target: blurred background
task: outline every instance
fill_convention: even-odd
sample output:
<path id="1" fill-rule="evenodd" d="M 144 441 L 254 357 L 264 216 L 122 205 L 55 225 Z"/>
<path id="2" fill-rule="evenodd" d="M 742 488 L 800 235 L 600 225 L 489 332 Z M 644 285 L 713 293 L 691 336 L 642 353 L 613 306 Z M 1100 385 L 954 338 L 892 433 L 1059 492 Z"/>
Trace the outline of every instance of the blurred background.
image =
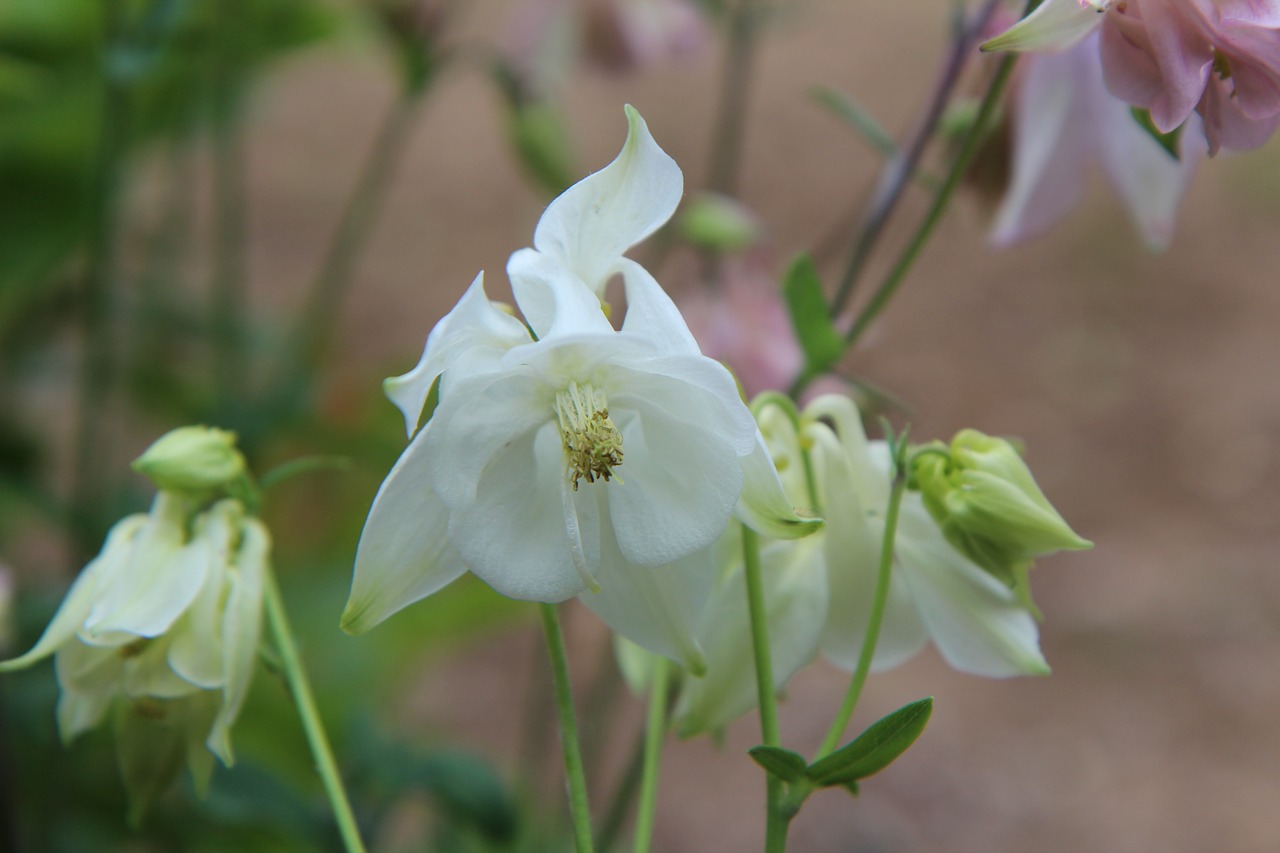
<path id="1" fill-rule="evenodd" d="M 711 253 L 688 228 L 662 232 L 635 253 L 677 298 L 701 313 L 732 310 L 727 300 L 704 306 L 707 278 L 775 283 L 795 253 L 813 250 L 828 285 L 838 278 L 884 158 L 811 91 L 821 85 L 850 95 L 896 137 L 909 132 L 927 100 L 951 38 L 951 3 L 867 4 L 798 0 L 772 6 L 743 39 L 736 3 L 414 2 L 4 0 L 0 13 L 0 584 L 6 658 L 29 647 L 110 523 L 148 505 L 149 487 L 126 464 L 164 430 L 195 421 L 235 428 L 257 471 L 305 455 L 344 455 L 350 465 L 293 479 L 268 494 L 280 581 L 373 850 L 535 850 L 565 847 L 557 750 L 536 612 L 467 579 L 355 639 L 338 631 L 356 540 L 373 493 L 405 444 L 400 416 L 380 394 L 380 380 L 412 367 L 428 332 L 482 268 L 492 297 L 508 296 L 503 269 L 557 189 L 610 161 L 625 136 L 624 102 L 634 104 L 685 173 L 687 198 L 711 186 L 735 197 L 755 223 L 751 238 Z M 1044 560 L 1033 576 L 1051 677 L 994 682 L 952 672 L 932 650 L 870 683 L 855 726 L 927 694 L 937 698 L 932 724 L 916 748 L 852 797 L 839 790 L 816 794 L 792 827 L 793 851 L 999 850 L 1266 851 L 1280 843 L 1280 571 L 1280 387 L 1273 377 L 1280 357 L 1280 146 L 1204 162 L 1184 201 L 1171 248 L 1149 253 L 1098 175 L 1083 207 L 1051 234 L 1000 253 L 985 242 L 1001 178 L 997 161 L 963 189 L 896 300 L 841 368 L 900 404 L 888 410 L 918 440 L 948 437 L 963 426 L 1022 439 L 1043 490 L 1096 550 Z M 207 801 L 180 785 L 137 832 L 127 829 L 108 731 L 61 749 L 53 724 L 56 681 L 49 665 L 0 680 L 0 849 L 56 850 L 333 850 L 337 842 L 282 680 L 264 669 L 234 735 L 241 761 L 217 772 Z M 665 852 L 754 850 L 763 834 L 763 776 L 744 754 L 759 738 L 754 713 L 712 739 L 670 743 L 664 762 L 654 847 Z M 643 710 L 613 675 L 607 636 L 587 611 L 572 611 L 568 627 L 598 813 L 625 778 Z M 784 744 L 811 752 L 840 702 L 847 676 L 819 662 L 792 681 L 781 709 Z M 881 276 L 925 209 L 927 190 L 909 190 L 866 276 Z M 969 71 L 978 92 L 993 59 L 977 58 Z"/>

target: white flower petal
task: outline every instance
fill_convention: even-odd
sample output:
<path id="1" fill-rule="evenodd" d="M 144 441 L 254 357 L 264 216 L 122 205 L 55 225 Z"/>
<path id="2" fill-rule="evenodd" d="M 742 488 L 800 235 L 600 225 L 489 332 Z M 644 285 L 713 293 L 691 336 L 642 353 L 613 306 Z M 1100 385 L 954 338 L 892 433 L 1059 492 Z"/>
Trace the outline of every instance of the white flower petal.
<path id="1" fill-rule="evenodd" d="M 745 579 L 739 553 L 737 568 L 720 579 L 699 622 L 699 636 L 706 651 L 707 667 L 705 676 L 685 679 L 673 715 L 683 737 L 719 728 L 756 706 L 758 698 Z M 775 689 L 779 689 L 815 655 L 827 612 L 827 583 L 819 539 L 802 542 L 773 542 L 762 548 L 761 569 L 770 641 L 770 653 Z"/>
<path id="2" fill-rule="evenodd" d="M 162 490 L 156 497 L 149 522 L 134 539 L 132 552 L 118 579 L 103 590 L 103 594 L 86 619 L 85 628 L 91 638 L 121 632 L 146 637 L 157 637 L 166 632 L 194 599 L 201 587 L 213 556 L 207 543 L 198 541 L 183 545 L 188 502 Z"/>
<path id="3" fill-rule="evenodd" d="M 555 424 L 545 423 L 541 428 L 507 440 L 490 458 L 476 484 L 473 500 L 452 510 L 447 533 L 472 572 L 502 594 L 515 599 L 556 603 L 583 592 L 589 585 L 575 566 L 574 549 L 581 544 L 585 565 L 595 568 L 600 562 L 599 538 L 600 522 L 591 485 L 583 482 L 573 499 L 574 523 L 578 526 L 579 538 L 570 537 L 560 490 L 566 478 L 561 440 Z"/>
<path id="4" fill-rule="evenodd" d="M 705 662 L 695 631 L 698 614 L 709 597 L 714 580 L 715 568 L 712 549 L 706 548 L 663 566 L 642 566 L 631 563 L 619 552 L 617 543 L 607 528 L 602 533 L 603 558 L 599 577 L 599 592 L 584 592 L 579 599 L 616 632 L 644 648 L 672 659 L 691 672 L 698 673 L 704 670 Z"/>
<path id="5" fill-rule="evenodd" d="M 654 141 L 638 112 L 629 106 L 625 108 L 630 130 L 622 151 L 612 163 L 571 187 L 548 206 L 535 229 L 534 247 L 568 267 L 600 296 L 617 261 L 626 250 L 654 232 L 668 220 L 678 205 L 683 191 L 683 179 L 678 166 Z"/>
<path id="6" fill-rule="evenodd" d="M 439 321 L 429 335 L 418 365 L 408 373 L 384 380 L 384 392 L 404 415 L 407 435 L 412 436 L 417 428 L 426 399 L 437 376 L 456 364 L 464 365 L 467 371 L 480 371 L 492 366 L 506 350 L 530 340 L 528 332 L 518 319 L 496 307 L 484 293 L 483 273 L 479 273 L 451 312 Z"/>
<path id="7" fill-rule="evenodd" d="M 222 703 L 206 741 L 207 746 L 229 767 L 234 761 L 230 740 L 230 728 L 239 714 L 249 689 L 255 669 L 261 630 L 264 593 L 270 548 L 270 538 L 266 527 L 255 519 L 246 518 L 241 525 L 241 543 L 228 576 L 228 589 L 223 621 L 223 666 L 226 676 Z"/>
<path id="8" fill-rule="evenodd" d="M 777 470 L 761 435 L 757 432 L 756 448 L 748 455 L 740 458 L 744 479 L 740 498 L 735 508 L 736 517 L 757 532 L 775 539 L 794 539 L 803 537 L 822 529 L 823 520 L 816 517 L 801 517 L 790 503 Z"/>
<path id="9" fill-rule="evenodd" d="M 437 591 L 453 581 L 465 571 L 465 565 L 447 537 L 448 510 L 430 487 L 431 458 L 425 449 L 426 437 L 434 427 L 434 422 L 429 422 L 403 453 L 377 493 L 362 532 L 357 550 L 351 593 L 341 619 L 342 629 L 353 634 L 362 633 L 401 609 Z"/>
<path id="10" fill-rule="evenodd" d="M 1069 47 L 1101 24 L 1104 12 L 1081 0 L 1045 0 L 1036 10 L 1004 32 L 980 45 L 982 51 L 1054 51 Z"/>
<path id="11" fill-rule="evenodd" d="M 548 255 L 526 248 L 513 253 L 508 263 L 507 270 L 514 295 L 522 313 L 537 337 L 541 339 L 553 334 L 590 333 L 612 333 L 613 329 L 604 313 L 599 296 L 560 261 Z"/>
<path id="12" fill-rule="evenodd" d="M 221 612 L 232 530 L 227 515 L 214 509 L 203 517 L 203 529 L 196 531 L 196 538 L 209 538 L 219 559 L 211 561 L 203 586 L 192 604 L 169 632 L 168 663 L 175 673 L 190 683 L 206 689 L 220 688 L 224 682 Z"/>
<path id="13" fill-rule="evenodd" d="M 33 648 L 20 657 L 0 663 L 0 672 L 17 671 L 54 653 L 77 635 L 94 605 L 104 578 L 111 578 L 117 575 L 132 551 L 132 540 L 148 521 L 146 514 L 135 514 L 127 517 L 114 525 L 108 534 L 101 553 L 88 564 L 72 585 L 55 615 Z"/>
<path id="14" fill-rule="evenodd" d="M 611 410 L 661 410 L 671 419 L 683 421 L 693 428 L 713 431 L 741 457 L 755 452 L 758 430 L 750 411 L 742 402 L 733 379 L 723 366 L 707 357 L 686 355 L 638 357 L 629 353 L 610 360 L 605 381 Z"/>
<path id="15" fill-rule="evenodd" d="M 146 643 L 138 654 L 130 656 L 125 660 L 120 680 L 120 689 L 124 696 L 131 698 L 151 697 L 162 699 L 171 699 L 189 695 L 201 689 L 182 678 L 171 669 L 167 661 L 169 642 L 166 636 Z"/>
<path id="16" fill-rule="evenodd" d="M 431 485 L 449 509 L 455 511 L 476 501 L 481 476 L 497 456 L 518 439 L 528 439 L 539 427 L 554 420 L 555 389 L 548 387 L 528 365 L 516 364 L 500 373 L 480 378 L 460 386 L 439 406 L 429 429 L 422 435 L 422 450 L 430 460 L 423 463 Z M 532 459 L 511 459 L 508 454 L 507 464 L 514 475 L 516 468 L 532 465 Z M 531 499 L 532 495 L 510 495 L 510 499 Z M 503 491 L 507 490 L 500 482 L 496 485 Z"/>
<path id="17" fill-rule="evenodd" d="M 641 338 L 655 346 L 663 353 L 674 355 L 678 354 L 701 355 L 700 349 L 678 308 L 649 272 L 637 263 L 624 257 L 618 267 L 624 278 L 627 301 L 627 310 L 621 329 L 624 335 Z"/>
<path id="18" fill-rule="evenodd" d="M 623 435 L 624 461 L 615 480 L 607 485 L 610 517 L 622 554 L 631 562 L 653 567 L 672 562 L 711 545 L 724 531 L 742 489 L 743 475 L 734 448 L 713 431 L 673 417 L 657 407 L 638 406 L 632 413 L 622 412 L 614 419 Z"/>
<path id="19" fill-rule="evenodd" d="M 904 504 L 901 523 L 902 539 L 899 552 L 910 593 L 938 649 L 951 666 L 965 672 L 991 677 L 1049 673 L 1049 669 L 1039 649 L 1038 632 L 1034 618 L 1017 600 L 1013 592 L 962 555 L 946 542 L 922 504 Z"/>
<path id="20" fill-rule="evenodd" d="M 828 613 L 822 639 L 822 654 L 838 666 L 852 672 L 861 656 L 877 581 L 883 540 L 883 522 L 886 506 L 871 508 L 853 488 L 852 462 L 842 451 L 839 442 L 823 424 L 813 424 L 806 432 L 815 443 L 816 469 L 822 472 L 822 490 L 828 520 L 824 535 L 829 591 Z M 888 598 L 871 666 L 877 671 L 901 664 L 922 649 L 927 640 L 926 630 L 911 600 L 898 562 L 890 573 Z M 895 553 L 902 533 L 895 533 Z"/>
<path id="21" fill-rule="evenodd" d="M 64 689 L 59 696 L 56 711 L 56 717 L 60 738 L 64 746 L 69 744 L 81 734 L 99 725 L 105 716 L 115 697 L 114 693 L 108 692 L 90 693 L 86 694 Z"/>
<path id="22" fill-rule="evenodd" d="M 78 641 L 73 641 L 62 647 L 55 659 L 55 673 L 61 689 L 85 695 L 104 693 L 114 695 L 118 692 L 124 658 L 117 649 L 90 646 Z"/>

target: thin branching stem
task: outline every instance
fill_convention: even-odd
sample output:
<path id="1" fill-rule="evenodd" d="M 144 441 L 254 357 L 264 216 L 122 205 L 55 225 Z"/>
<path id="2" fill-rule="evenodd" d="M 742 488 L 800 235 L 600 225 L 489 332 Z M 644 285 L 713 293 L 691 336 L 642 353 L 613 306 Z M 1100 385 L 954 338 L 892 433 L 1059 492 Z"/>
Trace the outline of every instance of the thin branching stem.
<path id="1" fill-rule="evenodd" d="M 773 747 L 780 747 L 780 734 L 771 653 L 758 535 L 743 524 L 742 537 L 745 575 L 755 668 L 759 711 L 763 745 Z M 766 775 L 767 800 L 765 853 L 784 853 L 791 814 L 783 810 L 784 792 L 782 780 L 770 773 Z"/>
<path id="2" fill-rule="evenodd" d="M 364 853 L 364 847 L 355 818 L 304 668 L 298 651 L 274 574 L 269 568 L 265 580 L 265 605 L 267 617 L 279 655 L 280 662 L 329 801 L 347 853 Z"/>
<path id="3" fill-rule="evenodd" d="M 540 604 L 545 636 L 551 665 L 555 696 L 559 719 L 564 764 L 569 791 L 570 809 L 577 853 L 593 853 L 593 846 L 587 787 L 572 694 L 565 646 L 556 605 Z"/>
<path id="4" fill-rule="evenodd" d="M 843 702 L 825 738 L 814 757 L 815 761 L 833 752 L 838 745 L 854 713 L 870 670 L 883 621 L 889 591 L 899 513 L 905 486 L 905 477 L 899 472 L 894 479 L 885 516 L 884 531 L 877 578 L 869 617 L 858 661 Z"/>
<path id="5" fill-rule="evenodd" d="M 994 12 L 1000 0 L 988 0 L 968 24 L 959 26 L 927 108 L 908 144 L 898 149 L 885 165 L 857 238 L 848 264 L 841 279 L 831 309 L 832 316 L 838 316 L 846 307 L 875 245 L 905 192 L 914 180 L 924 153 L 936 133 L 965 67 L 972 54 L 975 40 Z"/>
<path id="6" fill-rule="evenodd" d="M 670 664 L 665 657 L 657 656 L 655 660 L 646 720 L 644 757 L 635 832 L 634 853 L 647 853 L 651 848 L 655 815 L 662 747 L 666 730 L 667 698 L 670 673 Z"/>

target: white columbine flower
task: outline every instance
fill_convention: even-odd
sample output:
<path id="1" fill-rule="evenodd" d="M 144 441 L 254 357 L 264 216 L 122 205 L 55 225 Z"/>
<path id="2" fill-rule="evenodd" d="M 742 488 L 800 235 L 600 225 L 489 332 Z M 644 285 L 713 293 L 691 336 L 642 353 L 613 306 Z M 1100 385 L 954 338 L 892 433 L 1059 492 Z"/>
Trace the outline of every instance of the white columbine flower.
<path id="1" fill-rule="evenodd" d="M 207 779 L 214 754 L 229 766 L 234 761 L 228 732 L 240 710 L 253 673 L 260 631 L 264 576 L 270 541 L 262 523 L 245 515 L 240 503 L 225 499 L 192 520 L 194 501 L 172 492 L 160 491 L 149 514 L 130 515 L 113 526 L 100 554 L 85 567 L 36 645 L 23 656 L 0 664 L 0 671 L 18 670 L 54 654 L 61 693 L 56 714 L 61 735 L 66 742 L 100 723 L 111 708 L 119 703 L 120 760 L 129 783 L 130 766 L 162 766 L 144 755 L 172 749 L 175 771 L 185 757 L 199 783 Z"/>
<path id="2" fill-rule="evenodd" d="M 948 542 L 917 491 L 907 491 L 902 497 L 887 607 L 873 662 L 873 669 L 885 669 L 904 663 L 932 640 L 949 664 L 959 670 L 992 678 L 1049 672 L 1039 649 L 1037 624 L 1029 608 L 1011 588 L 968 559 Z M 884 530 L 884 516 L 891 490 L 889 451 L 884 441 L 867 441 L 856 406 L 848 397 L 827 394 L 811 402 L 802 416 L 802 437 L 810 445 L 823 511 L 832 522 L 823 534 L 830 596 L 828 614 L 821 642 L 822 653 L 837 665 L 852 671 L 860 655 L 875 585 Z"/>
<path id="3" fill-rule="evenodd" d="M 693 625 L 714 581 L 713 545 L 734 514 L 772 536 L 797 537 L 818 525 L 794 514 L 751 416 L 726 369 L 701 354 L 674 304 L 647 272 L 620 254 L 666 221 L 681 194 L 681 172 L 652 139 L 638 113 L 628 107 L 630 131 L 622 153 L 611 165 L 574 186 L 548 208 L 535 234 L 535 249 L 517 252 L 508 268 L 515 295 L 528 327 L 488 301 L 479 276 L 455 309 L 433 329 L 418 367 L 388 384 L 388 394 L 404 413 L 410 435 L 422 417 L 431 386 L 439 378 L 438 404 L 397 462 L 374 501 L 358 547 L 352 593 L 341 623 L 347 631 L 363 631 L 470 570 L 505 596 L 556 603 L 578 595 L 617 632 L 696 671 L 703 665 Z M 614 330 L 600 304 L 602 288 L 614 271 L 624 275 L 628 308 L 620 330 Z"/>

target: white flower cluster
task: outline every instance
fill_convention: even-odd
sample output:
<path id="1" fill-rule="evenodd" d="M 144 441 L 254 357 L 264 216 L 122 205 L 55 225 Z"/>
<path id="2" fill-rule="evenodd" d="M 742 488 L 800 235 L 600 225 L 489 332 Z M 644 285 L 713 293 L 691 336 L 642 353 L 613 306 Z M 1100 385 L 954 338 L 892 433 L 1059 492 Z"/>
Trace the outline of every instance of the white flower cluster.
<path id="1" fill-rule="evenodd" d="M 35 647 L 20 657 L 0 664 L 0 672 L 24 668 L 52 655 L 61 691 L 56 716 L 64 743 L 100 724 L 114 708 L 123 768 L 127 778 L 131 764 L 155 764 L 155 755 L 168 751 L 174 771 L 186 760 L 199 784 L 207 781 L 215 754 L 226 766 L 234 763 L 229 731 L 240 711 L 253 674 L 259 642 L 270 541 L 266 528 L 235 500 L 223 499 L 202 510 L 207 490 L 240 476 L 244 468 L 230 433 L 194 427 L 171 432 L 138 461 L 140 470 L 159 463 L 171 482 L 196 483 L 199 493 L 161 489 L 148 514 L 129 515 L 112 528 L 100 553 L 81 572 Z"/>
<path id="2" fill-rule="evenodd" d="M 679 312 L 649 272 L 622 253 L 660 227 L 673 213 L 683 191 L 680 170 L 654 142 L 638 112 L 627 108 L 630 132 L 616 161 L 570 188 L 549 206 L 535 229 L 534 246 L 515 252 L 506 267 L 524 322 L 488 300 L 479 275 L 456 307 L 432 331 L 416 368 L 385 383 L 388 395 L 403 413 L 411 441 L 376 496 L 359 543 L 351 595 L 341 624 L 350 632 L 363 631 L 471 570 L 503 595 L 552 603 L 578 596 L 624 639 L 680 663 L 688 674 L 674 713 L 688 733 L 717 727 L 753 706 L 756 695 L 743 570 L 742 531 L 734 516 L 762 535 L 763 582 L 778 687 L 818 653 L 851 670 L 859 657 L 873 598 L 891 484 L 885 443 L 868 443 L 854 402 L 844 396 L 821 397 L 804 412 L 766 402 L 753 417 L 724 366 L 702 355 Z M 1026 473 L 1011 492 L 992 474 L 997 506 L 970 506 L 970 482 L 937 465 L 929 471 L 934 505 L 918 490 L 903 499 L 883 632 L 873 662 L 879 669 L 903 662 L 931 640 L 958 669 L 990 676 L 1046 672 L 1025 582 L 1025 569 L 1045 549 L 1002 540 L 1002 530 L 971 530 L 972 522 L 1027 504 L 1049 508 L 1033 523 L 1055 528 L 1052 548 L 1087 547 L 1048 506 Z M 611 324 L 604 289 L 616 275 L 622 278 L 628 310 L 618 330 Z M 1005 469 L 1016 470 L 1000 440 L 991 440 Z M 645 656 L 626 654 L 625 667 Z"/>

